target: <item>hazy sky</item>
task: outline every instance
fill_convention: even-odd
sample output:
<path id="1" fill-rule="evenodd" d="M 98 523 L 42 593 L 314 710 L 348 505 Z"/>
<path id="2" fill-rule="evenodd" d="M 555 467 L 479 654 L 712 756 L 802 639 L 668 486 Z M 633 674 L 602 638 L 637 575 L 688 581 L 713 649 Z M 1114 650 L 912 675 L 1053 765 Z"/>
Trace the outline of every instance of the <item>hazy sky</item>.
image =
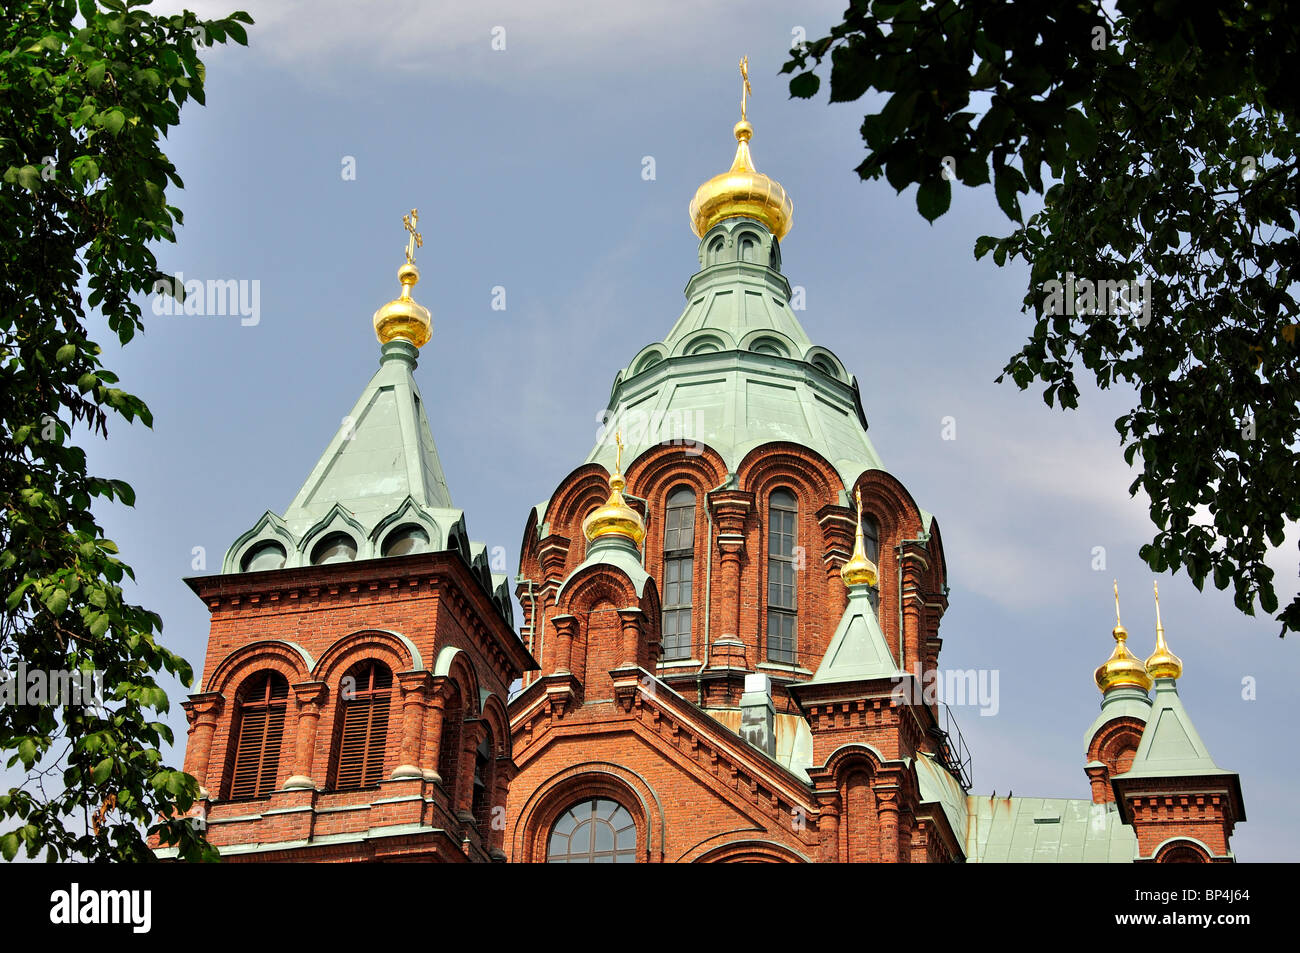
<path id="1" fill-rule="evenodd" d="M 155 412 L 155 429 L 118 424 L 90 454 L 96 472 L 132 482 L 140 502 L 104 513 L 105 525 L 139 575 L 137 600 L 162 613 L 165 643 L 200 664 L 207 639 L 207 610 L 185 585 L 198 546 L 215 572 L 227 546 L 268 508 L 282 513 L 378 363 L 371 313 L 396 294 L 404 211 L 418 206 L 424 241 L 417 298 L 434 312 L 434 333 L 416 371 L 452 493 L 474 539 L 505 548 L 513 576 L 527 512 L 590 452 L 615 373 L 644 345 L 665 335 L 683 307 L 682 287 L 698 265 L 685 210 L 697 184 L 730 164 L 739 93 L 737 58 L 750 56 L 754 161 L 793 196 L 795 225 L 783 244 L 784 272 L 808 297 L 801 319 L 812 340 L 833 350 L 859 379 L 871 437 L 886 465 L 941 524 L 952 585 L 941 666 L 1000 671 L 1000 713 L 955 712 L 972 751 L 977 792 L 1088 798 L 1083 738 L 1100 702 L 1091 674 L 1112 648 L 1111 578 L 1118 578 L 1133 650 L 1145 657 L 1155 637 L 1150 573 L 1135 554 L 1151 533 L 1143 501 L 1132 499 L 1113 421 L 1132 405 L 1128 391 L 1085 392 L 1080 410 L 1065 414 L 994 379 L 1032 325 L 1019 310 L 1026 272 L 972 259 L 975 237 L 1009 230 L 989 191 L 957 190 L 952 211 L 930 227 L 916 214 L 913 195 L 856 179 L 862 106 L 790 100 L 778 71 L 799 27 L 814 39 L 839 19 L 844 3 L 653 3 L 504 2 L 451 11 L 429 2 L 251 2 L 250 48 L 219 48 L 208 56 L 207 108 L 191 104 L 166 147 L 187 187 L 168 199 L 186 211 L 178 244 L 160 249 L 161 267 L 195 278 L 260 280 L 260 323 L 244 327 L 238 317 L 148 317 L 146 333 L 119 353 L 100 327 L 107 363 Z M 1294 808 L 1297 645 L 1268 620 L 1241 617 L 1227 592 L 1198 593 L 1183 575 L 1162 578 L 1162 610 L 1171 647 L 1186 663 L 1179 692 L 1218 765 L 1240 773 L 1249 820 L 1232 842 L 1241 860 L 1295 860 L 1300 834 Z M 1295 534 L 1274 559 L 1284 605 L 1296 590 Z M 957 440 L 942 440 L 943 417 L 955 417 Z M 506 288 L 506 310 L 491 309 L 493 287 Z M 177 706 L 170 719 L 183 743 L 185 719 Z M 1242 698 L 1246 677 L 1256 679 L 1257 701 Z M 347 156 L 355 158 L 356 180 L 341 176 Z M 644 157 L 654 157 L 655 179 L 643 180 Z"/>

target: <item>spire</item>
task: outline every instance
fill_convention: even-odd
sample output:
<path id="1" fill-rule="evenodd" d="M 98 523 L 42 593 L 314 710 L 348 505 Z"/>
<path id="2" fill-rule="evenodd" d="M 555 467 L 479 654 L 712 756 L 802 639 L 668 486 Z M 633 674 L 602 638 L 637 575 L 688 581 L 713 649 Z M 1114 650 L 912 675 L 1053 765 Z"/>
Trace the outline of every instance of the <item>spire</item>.
<path id="1" fill-rule="evenodd" d="M 730 170 L 713 177 L 699 187 L 689 207 L 689 215 L 694 233 L 701 238 L 718 222 L 739 217 L 751 218 L 763 223 L 778 240 L 784 238 L 792 224 L 793 204 L 779 183 L 756 170 L 748 146 L 754 129 L 747 119 L 748 96 L 752 91 L 749 81 L 747 56 L 739 61 L 742 80 L 741 119 L 732 129 L 738 144 Z"/>
<path id="2" fill-rule="evenodd" d="M 616 433 L 617 454 L 614 473 L 608 478 L 611 492 L 607 501 L 587 516 L 583 523 L 584 534 L 590 543 L 603 536 L 623 537 L 639 548 L 645 537 L 646 529 L 641 516 L 626 503 L 622 495 L 626 482 L 621 471 L 621 460 L 623 448 L 621 433 Z"/>
<path id="3" fill-rule="evenodd" d="M 855 491 L 856 507 L 856 534 L 854 550 L 850 558 L 841 569 L 841 575 L 845 585 L 851 587 L 861 585 L 873 587 L 877 584 L 877 566 L 865 555 L 861 493 L 860 488 Z"/>
<path id="4" fill-rule="evenodd" d="M 1117 580 L 1114 584 L 1116 623 L 1112 633 L 1116 644 L 1110 658 L 1095 671 L 1095 681 L 1101 691 L 1106 695 L 1113 689 L 1124 687 L 1140 688 L 1144 693 L 1149 691 L 1152 685 L 1152 679 L 1142 661 L 1133 655 L 1125 644 L 1129 633 L 1121 624 Z"/>
<path id="5" fill-rule="evenodd" d="M 422 347 L 431 338 L 432 322 L 430 311 L 413 300 L 410 290 L 419 282 L 420 275 L 415 263 L 415 249 L 423 245 L 422 237 L 416 229 L 419 214 L 415 208 L 403 218 L 404 227 L 409 234 L 404 263 L 397 272 L 401 288 L 400 296 L 384 305 L 375 312 L 373 320 L 376 335 L 381 343 L 386 345 L 395 340 L 403 340 L 417 348 Z"/>
<path id="6" fill-rule="evenodd" d="M 1160 615 L 1158 587 L 1158 582 L 1153 581 L 1157 619 L 1155 651 L 1146 660 L 1146 669 L 1153 679 L 1178 679 L 1182 673 L 1182 661 L 1170 651 L 1166 642 Z"/>

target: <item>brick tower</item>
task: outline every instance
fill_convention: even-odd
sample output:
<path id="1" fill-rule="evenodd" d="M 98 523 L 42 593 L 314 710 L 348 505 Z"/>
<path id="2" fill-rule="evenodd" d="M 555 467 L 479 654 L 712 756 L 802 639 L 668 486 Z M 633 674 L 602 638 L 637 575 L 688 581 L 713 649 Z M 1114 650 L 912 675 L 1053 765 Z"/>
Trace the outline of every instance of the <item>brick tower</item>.
<path id="1" fill-rule="evenodd" d="M 212 615 L 202 689 L 183 704 L 190 724 L 185 766 L 204 788 L 196 813 L 226 860 L 502 860 L 506 794 L 514 771 L 506 706 L 509 686 L 535 664 L 515 634 L 506 577 L 491 574 L 484 547 L 467 539 L 464 514 L 453 506 L 415 379 L 418 351 L 430 338 L 431 314 L 410 297 L 419 275 L 414 263 L 416 213 L 412 211 L 406 263 L 400 268 L 401 295 L 375 313 L 374 326 L 381 345 L 380 366 L 283 516 L 268 511 L 228 549 L 221 574 L 187 580 Z"/>

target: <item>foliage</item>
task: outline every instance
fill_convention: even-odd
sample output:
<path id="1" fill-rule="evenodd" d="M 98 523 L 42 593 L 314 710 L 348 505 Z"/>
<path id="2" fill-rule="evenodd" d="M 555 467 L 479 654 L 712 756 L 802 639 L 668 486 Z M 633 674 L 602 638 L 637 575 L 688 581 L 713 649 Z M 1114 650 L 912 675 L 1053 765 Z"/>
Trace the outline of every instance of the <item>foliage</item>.
<path id="1" fill-rule="evenodd" d="M 161 137 L 178 124 L 184 102 L 203 102 L 204 72 L 199 50 L 230 38 L 245 45 L 247 13 L 205 22 L 190 13 L 158 17 L 122 0 L 6 0 L 0 27 L 0 412 L 0 672 L 93 670 L 103 673 L 104 706 L 0 704 L 0 753 L 27 773 L 25 782 L 0 796 L 0 855 L 12 860 L 21 846 L 48 859 L 151 860 L 148 833 L 176 846 L 184 860 L 214 857 L 200 830 L 183 818 L 198 794 L 195 779 L 164 764 L 159 747 L 173 738 L 161 718 L 170 703 L 154 677 L 165 670 L 190 685 L 191 666 L 156 641 L 162 625 L 157 614 L 125 601 L 120 583 L 132 573 L 91 512 L 96 499 L 134 504 L 133 490 L 122 481 L 92 475 L 73 433 L 107 436 L 110 418 L 152 423 L 144 402 L 118 387 L 86 327 L 96 308 L 124 344 L 142 327 L 140 306 L 131 296 L 150 293 L 160 275 L 148 243 L 173 239 L 182 211 L 167 202 L 167 190 L 183 184 L 161 147 Z"/>
<path id="2" fill-rule="evenodd" d="M 855 0 L 829 35 L 790 52 L 791 95 L 808 98 L 820 88 L 817 68 L 830 57 L 830 101 L 875 100 L 860 129 L 868 154 L 856 170 L 863 179 L 885 178 L 899 192 L 916 183 L 918 211 L 932 222 L 950 207 L 953 180 L 975 187 L 991 183 L 1000 209 L 1017 225 L 1009 236 L 977 238 L 976 258 L 992 253 L 997 266 L 1019 258 L 1031 267 L 1024 308 L 1035 320 L 1028 342 L 1003 370 L 1022 390 L 1038 381 L 1048 405 L 1076 408 L 1080 365 L 1104 388 L 1121 381 L 1135 388 L 1138 405 L 1115 423 L 1127 463 L 1142 462 L 1129 492 L 1146 491 L 1157 534 L 1139 553 L 1155 571 L 1184 568 L 1199 589 L 1209 577 L 1220 590 L 1232 584 L 1238 609 L 1276 613 L 1279 605 L 1265 556 L 1300 513 L 1300 456 L 1296 451 L 1300 370 L 1296 349 L 1297 204 L 1300 198 L 1293 120 L 1300 88 L 1288 75 L 1297 53 L 1297 22 L 1282 2 L 1159 4 L 1120 0 L 1116 9 L 1089 2 L 987 0 L 885 3 Z M 1102 281 L 1149 281 L 1149 294 L 1098 295 Z M 1284 633 L 1300 629 L 1299 597 L 1277 615 Z M 1025 218 L 1019 196 L 1041 195 L 1041 209 Z"/>

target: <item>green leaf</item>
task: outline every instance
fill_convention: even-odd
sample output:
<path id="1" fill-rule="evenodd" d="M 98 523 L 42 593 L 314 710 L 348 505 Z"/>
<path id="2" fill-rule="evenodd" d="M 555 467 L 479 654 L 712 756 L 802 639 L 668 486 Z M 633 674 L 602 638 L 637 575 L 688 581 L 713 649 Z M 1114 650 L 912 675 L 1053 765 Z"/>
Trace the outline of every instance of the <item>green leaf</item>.
<path id="1" fill-rule="evenodd" d="M 951 183 L 943 179 L 927 179 L 920 186 L 917 193 L 917 206 L 920 213 L 927 221 L 932 222 L 943 214 L 949 209 L 951 200 Z"/>
<path id="2" fill-rule="evenodd" d="M 111 775 L 114 765 L 114 760 L 111 758 L 104 758 L 93 767 L 92 774 L 92 779 L 96 785 L 103 785 Z"/>
<path id="3" fill-rule="evenodd" d="M 791 97 L 796 98 L 808 99 L 816 94 L 820 86 L 820 79 L 814 72 L 806 72 L 793 77 L 790 81 L 789 86 Z"/>
<path id="4" fill-rule="evenodd" d="M 93 63 L 86 69 L 86 81 L 93 87 L 99 87 L 104 82 L 108 65 L 107 61 L 101 60 Z"/>

